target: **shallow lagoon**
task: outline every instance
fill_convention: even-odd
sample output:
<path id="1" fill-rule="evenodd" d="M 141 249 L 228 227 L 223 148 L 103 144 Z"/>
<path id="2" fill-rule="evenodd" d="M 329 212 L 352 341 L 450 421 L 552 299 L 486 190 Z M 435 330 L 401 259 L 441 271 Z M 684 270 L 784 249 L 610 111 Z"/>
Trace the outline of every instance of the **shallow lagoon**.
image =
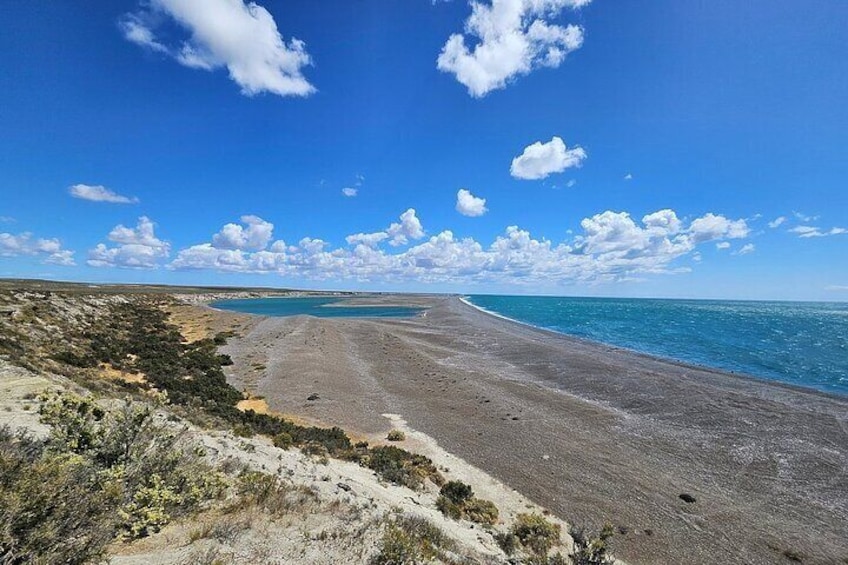
<path id="1" fill-rule="evenodd" d="M 212 307 L 220 309 L 258 315 L 280 317 L 303 315 L 327 318 L 361 317 L 382 318 L 397 318 L 412 317 L 424 310 L 420 308 L 401 306 L 344 306 L 345 298 L 323 297 L 277 297 L 268 298 L 223 300 L 212 303 Z"/>

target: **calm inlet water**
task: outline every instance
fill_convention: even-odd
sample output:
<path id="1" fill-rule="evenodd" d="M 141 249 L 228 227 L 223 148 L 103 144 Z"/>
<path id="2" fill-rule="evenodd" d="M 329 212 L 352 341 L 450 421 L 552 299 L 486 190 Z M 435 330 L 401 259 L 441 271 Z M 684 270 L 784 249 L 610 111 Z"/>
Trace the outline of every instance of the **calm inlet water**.
<path id="1" fill-rule="evenodd" d="M 679 300 L 530 297 L 475 295 L 469 298 L 473 304 L 488 311 L 531 325 L 668 358 L 839 394 L 848 395 L 848 303 L 809 303 Z"/>
<path id="2" fill-rule="evenodd" d="M 378 317 L 382 318 L 401 317 L 410 317 L 419 313 L 422 309 L 410 307 L 384 306 L 344 306 L 341 298 L 311 297 L 287 297 L 283 298 L 268 298 L 224 300 L 214 302 L 212 306 L 216 308 L 252 314 L 271 316 L 284 316 L 307 315 L 319 317 Z"/>

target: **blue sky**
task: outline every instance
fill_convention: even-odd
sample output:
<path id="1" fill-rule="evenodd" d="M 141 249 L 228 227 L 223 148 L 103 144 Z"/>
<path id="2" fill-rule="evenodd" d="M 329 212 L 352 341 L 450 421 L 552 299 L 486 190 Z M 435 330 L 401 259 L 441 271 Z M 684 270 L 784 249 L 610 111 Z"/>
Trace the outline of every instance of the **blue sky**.
<path id="1" fill-rule="evenodd" d="M 848 103 L 848 3 L 835 1 L 714 1 L 710 2 L 579 0 L 380 0 L 332 1 L 148 0 L 38 3 L 7 0 L 0 7 L 0 276 L 77 280 L 389 290 L 834 300 L 848 300 Z"/>

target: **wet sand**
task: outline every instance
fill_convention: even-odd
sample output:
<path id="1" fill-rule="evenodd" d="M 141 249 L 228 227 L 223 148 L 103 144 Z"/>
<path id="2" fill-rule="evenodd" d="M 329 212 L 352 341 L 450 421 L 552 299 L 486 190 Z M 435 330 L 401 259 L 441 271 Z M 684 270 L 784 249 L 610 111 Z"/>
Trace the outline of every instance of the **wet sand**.
<path id="1" fill-rule="evenodd" d="M 848 563 L 848 400 L 667 361 L 524 326 L 482 313 L 453 297 L 387 296 L 358 299 L 362 302 L 429 306 L 425 316 L 404 320 L 288 318 L 256 318 L 242 336 L 225 347 L 235 361 L 229 376 L 234 385 L 265 397 L 271 409 L 377 436 L 387 432 L 384 413 L 400 413 L 410 426 L 435 438 L 441 446 L 493 475 L 571 523 L 596 528 L 608 521 L 621 529 L 614 539 L 615 555 L 633 564 L 650 563 L 793 563 L 792 555 L 806 563 Z M 679 494 L 693 495 L 695 502 L 684 502 Z"/>

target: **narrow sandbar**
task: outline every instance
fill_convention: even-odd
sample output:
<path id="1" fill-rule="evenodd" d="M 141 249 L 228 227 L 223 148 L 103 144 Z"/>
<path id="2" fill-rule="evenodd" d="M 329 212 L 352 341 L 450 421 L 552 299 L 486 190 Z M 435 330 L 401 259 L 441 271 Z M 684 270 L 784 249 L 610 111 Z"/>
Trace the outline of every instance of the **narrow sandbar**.
<path id="1" fill-rule="evenodd" d="M 615 539 L 616 554 L 631 563 L 789 563 L 789 554 L 800 556 L 804 563 L 842 563 L 848 556 L 848 400 L 841 398 L 659 359 L 528 327 L 483 313 L 452 297 L 404 296 L 369 297 L 362 302 L 428 306 L 426 316 L 402 319 L 258 318 L 225 348 L 235 361 L 229 376 L 234 384 L 266 399 L 272 409 L 374 435 L 386 433 L 385 413 L 401 414 L 411 427 L 432 436 L 441 446 L 484 470 L 570 522 L 595 527 L 609 521 L 623 531 Z M 688 493 L 695 501 L 686 503 L 679 495 Z"/>

